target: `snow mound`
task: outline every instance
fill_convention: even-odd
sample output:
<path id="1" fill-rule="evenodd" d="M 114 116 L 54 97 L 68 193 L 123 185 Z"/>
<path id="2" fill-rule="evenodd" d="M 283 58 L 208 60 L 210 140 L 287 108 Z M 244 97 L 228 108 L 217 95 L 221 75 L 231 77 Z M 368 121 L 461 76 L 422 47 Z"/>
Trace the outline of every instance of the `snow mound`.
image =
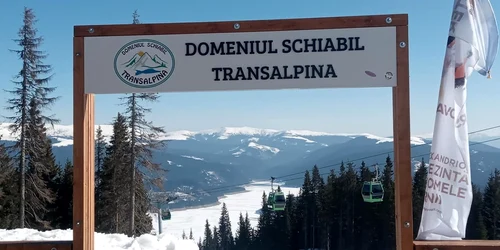
<path id="1" fill-rule="evenodd" d="M 135 238 L 128 237 L 122 234 L 109 234 L 95 233 L 94 237 L 95 246 L 95 250 L 141 250 L 145 249 L 152 250 L 199 250 L 197 244 L 191 240 L 183 240 L 167 234 L 162 234 L 158 236 L 147 234 L 145 234 Z M 31 229 L 18 229 L 10 230 L 0 229 L 0 241 L 68 241 L 72 240 L 73 236 L 72 230 L 53 230 L 43 232 Z"/>

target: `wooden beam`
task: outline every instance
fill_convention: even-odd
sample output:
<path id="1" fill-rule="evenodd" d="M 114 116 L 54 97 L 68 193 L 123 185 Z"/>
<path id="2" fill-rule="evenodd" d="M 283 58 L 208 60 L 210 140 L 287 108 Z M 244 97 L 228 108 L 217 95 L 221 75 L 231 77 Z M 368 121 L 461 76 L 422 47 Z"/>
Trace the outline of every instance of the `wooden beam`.
<path id="1" fill-rule="evenodd" d="M 388 15 L 364 16 L 338 17 L 311 18 L 303 19 L 269 20 L 235 21 L 215 22 L 204 22 L 157 24 L 126 24 L 104 25 L 87 25 L 74 27 L 74 37 L 115 36 L 161 35 L 178 34 L 224 33 L 264 31 L 310 30 L 321 29 L 361 28 L 368 27 L 403 26 L 408 25 L 408 14 L 386 14 Z M 239 29 L 234 28 L 235 23 L 239 23 Z M 390 23 L 386 22 L 387 17 L 392 18 Z"/>
<path id="2" fill-rule="evenodd" d="M 460 241 L 414 241 L 414 250 L 472 250 L 496 250 L 500 249 L 500 241 L 476 240 L 464 240 Z"/>
<path id="3" fill-rule="evenodd" d="M 75 250 L 92 250 L 94 246 L 93 234 L 94 230 L 94 96 L 84 94 L 84 37 L 113 36 L 144 36 L 180 34 L 225 33 L 286 31 L 299 30 L 337 29 L 346 29 L 376 27 L 397 27 L 397 44 L 404 41 L 406 46 L 402 47 L 396 47 L 398 64 L 397 72 L 393 72 L 397 77 L 398 85 L 393 88 L 394 102 L 394 165 L 396 184 L 395 189 L 396 203 L 395 207 L 397 240 L 398 250 L 412 250 L 413 243 L 411 185 L 407 185 L 412 182 L 411 173 L 409 83 L 408 42 L 408 14 L 390 14 L 388 15 L 320 18 L 277 20 L 238 21 L 198 23 L 146 24 L 110 25 L 96 25 L 74 26 L 75 65 L 74 72 L 74 156 L 75 173 L 74 194 L 74 244 Z"/>
<path id="4" fill-rule="evenodd" d="M 397 48 L 397 86 L 393 88 L 393 107 L 394 153 L 395 196 L 396 241 L 397 250 L 409 250 L 413 249 L 412 189 L 412 176 L 410 135 L 410 105 L 409 82 L 409 53 L 408 26 L 396 26 Z"/>
<path id="5" fill-rule="evenodd" d="M 74 142 L 73 147 L 74 180 L 73 187 L 73 234 L 74 250 L 94 250 L 94 102 L 94 94 L 84 94 L 84 37 L 76 37 L 74 40 L 74 70 L 73 75 L 74 79 L 73 86 L 73 127 L 74 125 L 73 138 Z"/>

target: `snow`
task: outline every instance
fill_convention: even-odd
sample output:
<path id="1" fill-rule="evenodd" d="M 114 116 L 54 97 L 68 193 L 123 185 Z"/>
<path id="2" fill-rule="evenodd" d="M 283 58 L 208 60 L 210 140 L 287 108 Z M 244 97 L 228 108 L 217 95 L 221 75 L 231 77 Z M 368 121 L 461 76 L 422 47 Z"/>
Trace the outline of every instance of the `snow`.
<path id="1" fill-rule="evenodd" d="M 188 236 L 191 228 L 196 243 L 200 237 L 203 239 L 205 222 L 208 218 L 211 227 L 216 226 L 218 227 L 218 223 L 222 207 L 222 203 L 226 203 L 227 208 L 229 212 L 233 234 L 235 234 L 238 227 L 239 215 L 241 211 L 244 217 L 247 212 L 252 226 L 256 228 L 259 216 L 258 211 L 261 209 L 262 195 L 265 190 L 267 195 L 270 190 L 270 181 L 258 181 L 244 187 L 247 192 L 229 194 L 219 199 L 220 204 L 208 206 L 202 208 L 181 210 L 171 210 L 172 219 L 167 221 L 162 221 L 162 233 L 166 232 L 177 237 L 182 237 L 183 230 Z M 282 186 L 282 191 L 286 194 L 290 193 L 298 195 L 300 188 L 291 188 Z M 157 214 L 151 214 L 153 218 L 153 226 L 156 231 L 158 226 Z M 275 188 L 283 183 L 275 182 Z"/>
<path id="2" fill-rule="evenodd" d="M 370 134 L 365 133 L 360 135 L 361 136 L 363 136 L 369 139 L 376 140 L 377 140 L 376 144 L 391 142 L 393 142 L 393 138 L 389 137 L 382 137 Z M 413 145 L 421 145 L 426 144 L 423 139 L 418 137 L 413 136 L 411 137 L 410 138 L 410 143 Z"/>
<path id="3" fill-rule="evenodd" d="M 187 140 L 191 138 L 197 134 L 198 133 L 190 131 L 184 130 L 180 130 L 182 131 L 177 131 L 169 132 L 164 135 L 161 135 L 159 139 L 162 140 Z"/>
<path id="4" fill-rule="evenodd" d="M 264 191 L 268 193 L 270 189 L 270 185 L 269 181 L 258 181 L 244 187 L 247 192 L 229 194 L 219 199 L 220 204 L 207 206 L 202 208 L 179 210 L 172 210 L 172 219 L 168 221 L 162 221 L 162 234 L 157 236 L 151 234 L 147 234 L 134 238 L 128 237 L 122 234 L 109 234 L 95 233 L 95 250 L 140 250 L 144 249 L 153 250 L 198 250 L 196 243 L 200 237 L 203 237 L 205 222 L 207 218 L 211 226 L 218 226 L 222 203 L 226 203 L 228 210 L 233 233 L 235 234 L 238 227 L 239 216 L 240 212 L 244 215 L 248 212 L 248 214 L 252 228 L 257 226 L 259 216 L 258 212 L 261 207 L 262 195 Z M 31 229 L 22 229 L 8 230 L 0 229 L 0 241 L 58 241 L 73 240 L 72 230 L 55 230 L 42 232 Z M 299 192 L 299 188 L 295 188 L 281 187 L 285 194 L 291 193 L 297 195 Z M 193 232 L 194 240 L 181 240 L 183 231 L 188 235 L 191 228 Z M 157 233 L 158 227 L 157 214 L 150 214 L 153 220 L 153 231 Z M 275 185 L 282 185 L 285 183 L 280 183 L 276 182 Z"/>
<path id="5" fill-rule="evenodd" d="M 288 130 L 284 133 L 293 136 L 293 135 L 298 136 L 334 136 L 337 134 L 328 133 L 324 132 L 320 132 L 305 130 Z"/>
<path id="6" fill-rule="evenodd" d="M 53 138 L 59 141 L 58 142 L 53 144 L 52 145 L 52 146 L 57 147 L 61 147 L 68 146 L 73 144 L 73 140 L 71 139 L 64 138 L 58 137 Z"/>
<path id="7" fill-rule="evenodd" d="M 181 155 L 181 157 L 192 159 L 200 161 L 204 161 L 204 159 L 202 158 L 197 157 L 193 156 Z"/>
<path id="8" fill-rule="evenodd" d="M 263 151 L 270 151 L 272 153 L 277 154 L 280 150 L 280 149 L 268 146 L 258 144 L 254 142 L 250 142 L 248 145 L 248 147 L 254 148 Z"/>
<path id="9" fill-rule="evenodd" d="M 254 137 L 250 138 L 249 137 L 248 141 L 258 142 L 260 138 Z"/>
<path id="10" fill-rule="evenodd" d="M 299 140 L 303 140 L 307 143 L 316 143 L 316 142 L 311 140 L 304 137 L 298 136 L 293 136 L 289 135 L 287 136 L 283 136 L 283 138 L 295 139 Z"/>
<path id="11" fill-rule="evenodd" d="M 237 156 L 238 156 L 246 151 L 243 149 L 238 149 L 240 150 L 231 154 Z"/>
<path id="12" fill-rule="evenodd" d="M 173 131 L 160 135 L 159 140 L 167 140 L 176 141 L 194 139 L 196 135 L 211 136 L 221 140 L 225 140 L 235 135 L 253 136 L 247 140 L 250 142 L 259 142 L 258 136 L 272 136 L 290 139 L 302 140 L 308 143 L 317 143 L 311 138 L 306 137 L 329 136 L 344 136 L 352 138 L 363 137 L 370 139 L 377 140 L 377 144 L 381 143 L 392 142 L 392 137 L 383 137 L 365 133 L 354 134 L 338 133 L 331 133 L 303 130 L 285 130 L 267 129 L 248 127 L 225 127 L 218 129 L 213 129 L 198 131 L 197 132 L 185 130 Z M 53 125 L 55 127 L 47 126 L 47 134 L 59 141 L 53 145 L 57 147 L 73 145 L 73 125 Z M 0 123 L 0 135 L 2 135 L 2 140 L 13 141 L 17 139 L 17 134 L 11 135 L 7 127 L 12 123 Z M 410 138 L 413 145 L 420 145 L 425 144 L 424 139 L 432 138 L 432 134 L 427 134 L 420 136 L 414 136 Z M 95 125 L 95 129 L 101 126 L 105 140 L 109 142 L 109 139 L 112 134 L 112 125 Z M 279 149 L 262 145 L 252 144 L 252 146 L 258 147 L 262 150 L 279 151 Z M 474 137 L 484 136 L 488 136 L 488 134 L 479 134 Z M 207 140 L 206 136 L 204 139 Z"/>
<path id="13" fill-rule="evenodd" d="M 141 250 L 145 249 L 152 250 L 200 250 L 194 240 L 183 240 L 168 234 L 162 234 L 158 236 L 147 234 L 134 238 L 128 237 L 122 234 L 109 234 L 95 233 L 94 237 L 95 245 L 95 250 Z M 73 238 L 73 234 L 72 230 L 54 230 L 41 232 L 33 229 L 20 229 L 8 230 L 0 229 L 0 241 L 71 241 Z"/>
<path id="14" fill-rule="evenodd" d="M 207 134 L 216 134 L 218 135 L 218 139 L 223 140 L 227 139 L 231 136 L 238 135 L 252 135 L 269 136 L 276 135 L 274 134 L 279 133 L 279 130 L 269 129 L 264 129 L 248 127 L 224 127 L 217 131 L 218 132 L 212 131 L 214 130 L 205 132 Z"/>

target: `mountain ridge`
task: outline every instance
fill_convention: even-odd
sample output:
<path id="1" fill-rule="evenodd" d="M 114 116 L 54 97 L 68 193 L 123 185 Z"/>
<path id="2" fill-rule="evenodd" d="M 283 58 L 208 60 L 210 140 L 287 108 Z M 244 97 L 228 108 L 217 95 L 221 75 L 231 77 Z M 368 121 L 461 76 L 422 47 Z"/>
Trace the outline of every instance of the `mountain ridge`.
<path id="1" fill-rule="evenodd" d="M 312 143 L 315 142 L 305 137 L 337 136 L 342 137 L 349 137 L 353 138 L 362 136 L 367 138 L 379 140 L 379 143 L 393 141 L 392 136 L 380 136 L 368 133 L 334 133 L 306 130 L 284 130 L 257 128 L 253 127 L 244 126 L 240 127 L 222 127 L 218 129 L 208 129 L 196 131 L 184 130 L 177 130 L 168 132 L 159 136 L 158 140 L 176 141 L 192 139 L 198 135 L 207 136 L 217 136 L 217 139 L 224 140 L 231 136 L 236 136 L 240 135 L 247 136 L 253 135 L 258 136 L 281 136 L 285 138 L 301 140 Z M 56 124 L 53 129 L 51 126 L 47 126 L 47 135 L 61 140 L 59 144 L 53 146 L 64 145 L 70 145 L 67 143 L 72 143 L 69 138 L 73 136 L 73 125 L 62 125 Z M 0 123 L 0 135 L 2 136 L 1 140 L 12 141 L 16 140 L 15 135 L 11 135 L 7 127 L 12 123 Z M 105 137 L 109 137 L 112 133 L 112 125 L 104 124 L 105 125 L 95 125 L 95 131 L 100 126 Z M 416 145 L 423 144 L 429 137 L 412 136 L 412 144 Z"/>
<path id="2" fill-rule="evenodd" d="M 287 185 L 300 186 L 302 181 L 299 176 L 316 165 L 321 169 L 321 174 L 327 174 L 331 170 L 337 171 L 341 162 L 352 162 L 359 166 L 363 158 L 366 164 L 383 163 L 388 155 L 393 158 L 393 137 L 383 137 L 365 133 L 354 134 L 321 132 L 306 130 L 283 130 L 246 127 L 221 127 L 223 128 L 197 131 L 182 130 L 172 131 L 160 136 L 160 140 L 168 141 L 166 147 L 153 151 L 153 160 L 169 171 L 163 177 L 167 180 L 163 189 L 179 194 L 183 197 L 175 207 L 186 205 L 201 205 L 216 201 L 218 196 L 228 192 L 238 191 L 238 185 L 257 179 L 267 179 L 271 176 L 294 176 L 296 177 L 282 179 Z M 500 164 L 500 148 L 485 144 L 475 144 L 471 136 L 471 166 L 472 178 L 475 183 L 484 184 L 491 171 Z M 48 126 L 47 134 L 52 141 L 54 155 L 59 163 L 72 159 L 73 147 L 73 125 L 56 125 L 52 128 Z M 412 167 L 415 172 L 423 158 L 427 163 L 432 140 L 412 136 Z M 9 123 L 0 123 L 0 134 L 4 143 L 11 146 L 17 138 L 8 131 Z M 112 133 L 112 125 L 100 125 L 107 141 Z M 477 138 L 487 137 L 487 135 L 473 134 Z"/>

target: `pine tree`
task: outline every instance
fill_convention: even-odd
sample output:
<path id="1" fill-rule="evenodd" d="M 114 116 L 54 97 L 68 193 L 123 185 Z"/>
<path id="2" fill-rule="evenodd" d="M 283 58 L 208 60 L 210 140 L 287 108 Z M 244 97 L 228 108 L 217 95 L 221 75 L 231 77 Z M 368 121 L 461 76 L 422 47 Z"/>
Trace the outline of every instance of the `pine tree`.
<path id="1" fill-rule="evenodd" d="M 234 244 L 234 239 L 232 233 L 231 224 L 227 208 L 225 203 L 224 202 L 221 211 L 221 215 L 219 221 L 219 228 L 220 246 L 220 250 L 231 250 Z"/>
<path id="2" fill-rule="evenodd" d="M 46 138 L 46 145 L 44 155 L 43 154 L 44 159 L 43 161 L 47 169 L 46 173 L 42 175 L 43 182 L 47 184 L 47 188 L 50 192 L 51 200 L 47 205 L 47 212 L 44 217 L 44 221 L 48 221 L 51 229 L 60 228 L 59 222 L 61 214 L 58 213 L 57 210 L 61 203 L 57 203 L 58 196 L 62 175 L 61 166 L 57 164 L 55 157 L 53 153 L 50 139 Z"/>
<path id="3" fill-rule="evenodd" d="M 325 187 L 325 192 L 324 197 L 325 204 L 323 205 L 325 212 L 322 219 L 327 223 L 326 234 L 326 239 L 327 249 L 335 249 L 337 246 L 336 236 L 340 234 L 340 224 L 339 220 L 341 216 L 340 212 L 341 212 L 339 201 L 339 194 L 340 194 L 338 182 L 338 178 L 334 170 L 331 170 L 329 176 L 328 174 L 327 181 Z"/>
<path id="4" fill-rule="evenodd" d="M 488 240 L 500 240 L 500 171 L 496 169 L 492 173 L 489 178 L 484 193 L 484 202 L 483 211 L 484 223 L 486 228 Z"/>
<path id="5" fill-rule="evenodd" d="M 286 246 L 284 241 L 282 244 L 285 245 L 280 248 L 287 249 L 296 249 L 297 246 L 299 246 L 299 240 L 300 230 L 302 226 L 298 220 L 302 216 L 302 211 L 298 210 L 297 198 L 292 194 L 288 194 L 286 200 L 285 212 L 286 220 L 286 229 L 288 238 Z"/>
<path id="6" fill-rule="evenodd" d="M 135 224 L 133 235 L 135 236 L 139 236 L 143 234 L 148 233 L 152 230 L 152 218 L 148 214 L 151 207 L 151 201 L 149 196 L 148 196 L 146 188 L 144 184 L 144 177 L 143 173 L 136 169 L 136 179 L 135 177 L 136 185 L 135 194 L 136 198 L 135 211 L 135 219 L 134 226 Z"/>
<path id="7" fill-rule="evenodd" d="M 260 212 L 260 216 L 258 222 L 256 236 L 257 240 L 253 243 L 255 243 L 255 248 L 265 250 L 269 246 L 271 234 L 272 234 L 271 225 L 271 212 L 268 206 L 267 197 L 266 193 L 264 192 L 263 191 L 262 200 L 262 204 Z"/>
<path id="8" fill-rule="evenodd" d="M 215 249 L 213 243 L 213 236 L 210 225 L 207 218 L 205 225 L 204 237 L 203 244 L 203 250 L 211 250 Z"/>
<path id="9" fill-rule="evenodd" d="M 305 249 L 312 247 L 312 238 L 313 212 L 315 209 L 316 205 L 314 201 L 314 187 L 312 183 L 309 171 L 305 171 L 304 177 L 304 181 L 300 191 L 299 205 L 299 209 L 303 211 L 303 217 L 299 222 L 303 228 L 301 231 L 304 233 L 299 237 L 304 240 L 300 244 Z"/>
<path id="10" fill-rule="evenodd" d="M 28 227 L 39 229 L 50 229 L 50 209 L 55 207 L 49 207 L 55 200 L 55 194 L 57 187 L 55 183 L 59 173 L 59 170 L 55 162 L 55 158 L 52 153 L 52 148 L 51 143 L 46 134 L 46 130 L 44 120 L 40 110 L 39 101 L 34 97 L 30 99 L 26 131 L 27 140 L 25 145 L 26 149 L 26 180 L 25 184 L 26 190 L 26 215 L 25 222 Z"/>
<path id="11" fill-rule="evenodd" d="M 320 220 L 322 214 L 324 209 L 323 207 L 324 201 L 324 181 L 319 171 L 318 167 L 315 164 L 312 170 L 312 181 L 313 193 L 312 193 L 315 206 L 313 207 L 312 214 L 312 244 L 313 248 L 319 248 L 326 244 L 326 226 L 324 221 Z"/>
<path id="12" fill-rule="evenodd" d="M 193 228 L 190 229 L 189 238 L 190 240 L 194 240 L 192 229 Z"/>
<path id="13" fill-rule="evenodd" d="M 165 145 L 162 140 L 158 140 L 160 134 L 165 132 L 163 128 L 155 126 L 146 120 L 145 115 L 152 110 L 143 106 L 142 107 L 141 102 L 157 102 L 160 96 L 156 93 L 132 93 L 120 99 L 125 100 L 122 104 L 126 106 L 125 114 L 129 123 L 130 133 L 130 168 L 129 172 L 130 176 L 129 206 L 129 237 L 134 230 L 134 223 L 136 200 L 136 196 L 134 191 L 139 183 L 135 181 L 136 177 L 137 169 L 144 169 L 150 172 L 157 177 L 161 176 L 161 165 L 152 161 L 154 149 L 158 149 Z M 151 183 L 162 189 L 163 185 L 159 178 L 153 178 Z M 139 16 L 136 10 L 133 14 L 133 24 L 139 24 Z"/>
<path id="14" fill-rule="evenodd" d="M 183 229 L 182 238 L 183 239 L 187 239 L 187 237 L 184 230 Z"/>
<path id="15" fill-rule="evenodd" d="M 248 228 L 245 219 L 242 214 L 243 213 L 240 213 L 238 225 L 238 228 L 236 232 L 235 247 L 236 249 L 241 250 L 248 250 L 250 246 L 251 241 L 250 234 L 250 228 Z"/>
<path id="16" fill-rule="evenodd" d="M 107 148 L 106 153 L 106 157 L 103 164 L 101 181 L 97 189 L 100 194 L 100 198 L 96 202 L 96 231 L 107 233 L 128 233 L 127 214 L 126 208 L 122 204 L 128 203 L 128 193 L 123 190 L 128 190 L 129 184 L 127 181 L 127 176 L 130 158 L 129 157 L 129 143 L 128 129 L 125 116 L 118 113 L 113 125 L 113 134 L 110 140 L 110 144 Z"/>
<path id="17" fill-rule="evenodd" d="M 14 170 L 12 166 L 12 162 L 10 156 L 9 156 L 5 147 L 4 143 L 0 144 L 0 200 L 1 200 L 5 198 L 5 192 L 2 190 L 8 189 L 8 188 L 7 184 L 10 182 L 8 180 L 13 177 Z M 1 134 L 0 136 L 0 141 L 1 139 Z"/>
<path id="18" fill-rule="evenodd" d="M 16 208 L 17 210 L 16 202 L 18 199 L 18 193 L 16 177 L 18 173 L 14 167 L 12 159 L 8 153 L 6 146 L 2 143 L 0 146 L 0 228 L 5 228 L 7 229 L 14 228 L 18 221 L 16 215 L 18 214 Z"/>
<path id="19" fill-rule="evenodd" d="M 422 210 L 424 202 L 426 185 L 427 175 L 427 167 L 425 166 L 425 162 L 423 157 L 419 167 L 415 173 L 413 180 L 412 198 L 413 204 L 413 228 L 414 238 L 418 237 L 417 236 L 420 225 L 421 217 Z"/>
<path id="20" fill-rule="evenodd" d="M 368 167 L 367 167 L 365 162 L 363 160 L 360 167 L 360 179 L 362 182 L 367 181 L 371 181 L 374 176 L 373 174 Z"/>
<path id="21" fill-rule="evenodd" d="M 385 166 L 382 175 L 382 182 L 384 189 L 384 199 L 381 205 L 381 210 L 384 211 L 379 217 L 380 221 L 379 222 L 382 228 L 379 232 L 380 232 L 379 238 L 384 239 L 381 243 L 383 249 L 395 249 L 396 244 L 395 225 L 395 201 L 394 192 L 393 169 L 393 164 L 390 156 L 387 156 Z"/>
<path id="22" fill-rule="evenodd" d="M 72 162 L 68 159 L 65 164 L 63 172 L 59 184 L 59 191 L 58 189 L 56 204 L 68 204 L 64 206 L 58 206 L 57 213 L 60 215 L 59 226 L 60 229 L 71 229 L 73 225 L 73 166 Z"/>
<path id="23" fill-rule="evenodd" d="M 95 181 L 95 185 L 98 186 L 100 182 L 101 174 L 105 157 L 106 145 L 106 143 L 101 126 L 98 126 L 97 131 L 96 129 L 95 148 L 95 160 L 96 158 L 95 164 L 96 170 Z M 98 199 L 98 195 L 96 193 L 96 199 Z"/>
<path id="24" fill-rule="evenodd" d="M 47 108 L 57 100 L 57 97 L 49 97 L 49 94 L 55 90 L 55 88 L 46 86 L 52 77 L 51 73 L 52 67 L 42 62 L 47 56 L 43 51 L 39 50 L 44 38 L 38 36 L 35 26 L 36 20 L 33 10 L 29 8 L 24 8 L 23 24 L 18 33 L 18 38 L 14 40 L 20 48 L 12 51 L 16 53 L 22 62 L 22 67 L 18 74 L 13 82 L 16 86 L 13 90 L 7 91 L 13 97 L 7 100 L 8 105 L 7 109 L 13 112 L 12 116 L 5 117 L 13 123 L 9 128 L 11 133 L 19 133 L 19 139 L 12 149 L 16 150 L 19 176 L 18 215 L 19 222 L 18 227 L 24 228 L 26 220 L 26 212 L 33 213 L 33 211 L 26 211 L 26 194 L 35 190 L 27 190 L 26 182 L 27 166 L 27 141 L 29 137 L 27 134 L 27 130 L 29 115 L 29 104 L 32 99 L 36 100 L 37 105 L 40 110 Z M 51 116 L 42 116 L 44 122 L 53 124 L 59 121 Z M 38 217 L 32 214 L 31 217 Z"/>
<path id="25" fill-rule="evenodd" d="M 355 170 L 355 165 L 350 161 L 347 165 L 347 170 L 344 175 L 341 176 L 342 181 L 344 190 L 342 191 L 345 193 L 343 201 L 344 201 L 343 206 L 345 210 L 345 223 L 346 229 L 344 233 L 347 245 L 351 246 L 351 249 L 353 249 L 356 243 L 355 235 L 356 229 L 355 219 L 356 203 L 357 198 L 359 198 L 359 188 L 357 184 L 359 179 Z"/>
<path id="26" fill-rule="evenodd" d="M 221 246 L 221 241 L 220 234 L 216 226 L 213 226 L 212 233 L 213 231 L 212 245 L 214 250 L 219 250 Z"/>
<path id="27" fill-rule="evenodd" d="M 197 243 L 199 250 L 204 250 L 205 249 L 203 245 L 201 237 L 200 236 L 198 243 Z"/>
<path id="28" fill-rule="evenodd" d="M 487 239 L 487 234 L 482 213 L 483 207 L 483 196 L 479 187 L 472 182 L 473 200 L 471 206 L 470 214 L 468 218 L 466 229 L 466 239 L 470 239 L 479 240 Z"/>

